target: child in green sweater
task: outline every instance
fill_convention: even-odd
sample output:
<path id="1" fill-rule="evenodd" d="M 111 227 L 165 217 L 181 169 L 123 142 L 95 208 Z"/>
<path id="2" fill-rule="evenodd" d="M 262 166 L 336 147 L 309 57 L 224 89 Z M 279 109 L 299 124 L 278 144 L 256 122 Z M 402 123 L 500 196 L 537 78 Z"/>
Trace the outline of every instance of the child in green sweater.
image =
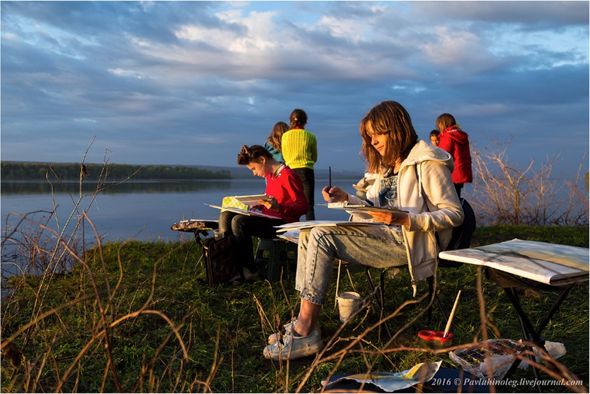
<path id="1" fill-rule="evenodd" d="M 304 128 L 307 122 L 307 114 L 301 109 L 294 109 L 290 116 L 290 125 L 291 129 L 284 133 L 281 140 L 281 144 L 282 154 L 286 165 L 292 169 L 300 178 L 304 187 L 304 191 L 308 204 L 309 208 L 306 214 L 306 220 L 315 220 L 314 205 L 314 190 L 315 186 L 314 171 L 314 165 L 317 160 L 317 143 L 315 135 Z"/>

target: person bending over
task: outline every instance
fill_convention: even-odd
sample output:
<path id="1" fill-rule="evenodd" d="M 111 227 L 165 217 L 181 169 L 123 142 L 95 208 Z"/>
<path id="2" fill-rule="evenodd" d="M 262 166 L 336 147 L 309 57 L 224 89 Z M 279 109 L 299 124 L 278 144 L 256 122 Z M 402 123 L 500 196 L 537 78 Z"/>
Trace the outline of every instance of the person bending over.
<path id="1" fill-rule="evenodd" d="M 294 359 L 314 354 L 322 348 L 322 341 L 319 326 L 320 311 L 325 300 L 334 259 L 341 259 L 353 263 L 379 268 L 408 265 L 414 297 L 416 292 L 416 282 L 434 275 L 437 265 L 438 246 L 434 231 L 438 233 L 441 247 L 445 247 L 451 237 L 452 227 L 460 225 L 463 219 L 463 211 L 451 181 L 452 159 L 448 153 L 418 139 L 409 114 L 400 104 L 394 101 L 384 101 L 371 109 L 361 121 L 362 152 L 373 180 L 361 197 L 349 194 L 337 187 L 322 189 L 323 198 L 328 202 L 345 202 L 394 208 L 404 211 L 371 214 L 373 221 L 383 224 L 325 227 L 316 227 L 300 233 L 298 249 L 296 281 L 295 287 L 300 293 L 300 305 L 297 318 L 284 326 L 284 333 L 272 334 L 268 339 L 269 344 L 264 348 L 263 355 L 270 359 Z"/>
<path id="2" fill-rule="evenodd" d="M 258 145 L 247 146 L 243 145 L 237 157 L 238 164 L 247 166 L 252 172 L 254 176 L 264 177 L 266 181 L 265 198 L 259 201 L 260 205 L 254 208 L 265 214 L 275 216 L 276 219 L 264 217 L 252 216 L 226 211 L 221 212 L 219 220 L 219 232 L 234 237 L 237 242 L 237 248 L 242 260 L 241 272 L 245 280 L 255 279 L 258 275 L 254 262 L 252 236 L 264 238 L 274 238 L 276 234 L 274 226 L 296 221 L 307 211 L 308 207 L 301 181 L 291 169 L 273 159 L 271 154 L 262 146 Z"/>

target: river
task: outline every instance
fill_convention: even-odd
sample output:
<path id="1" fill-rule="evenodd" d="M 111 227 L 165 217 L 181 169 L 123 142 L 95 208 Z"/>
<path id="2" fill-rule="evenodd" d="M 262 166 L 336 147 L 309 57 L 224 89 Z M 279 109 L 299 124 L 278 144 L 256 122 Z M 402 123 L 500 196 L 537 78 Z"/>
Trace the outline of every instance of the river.
<path id="1" fill-rule="evenodd" d="M 229 195 L 246 195 L 264 193 L 264 180 L 255 178 L 236 180 L 178 181 L 163 182 L 159 181 L 111 185 L 93 197 L 96 184 L 85 185 L 80 206 L 85 210 L 96 227 L 102 239 L 108 241 L 135 239 L 140 240 L 175 240 L 182 236 L 178 233 L 170 230 L 170 225 L 179 220 L 192 218 L 217 219 L 220 211 L 206 204 L 220 204 L 223 197 Z M 49 222 L 63 225 L 79 199 L 79 185 L 75 183 L 56 185 L 52 194 L 49 185 L 42 183 L 26 183 L 2 182 L 1 208 L 3 235 L 12 229 L 24 214 L 37 211 L 54 211 L 53 207 L 57 205 L 57 215 Z M 316 179 L 316 216 L 320 219 L 336 219 L 343 218 L 343 213 L 318 204 L 323 202 L 321 195 L 321 187 L 326 181 L 322 179 Z M 43 223 L 49 215 L 45 213 L 31 214 L 26 226 Z M 351 185 L 355 180 L 342 180 L 342 186 L 352 190 Z"/>
<path id="2" fill-rule="evenodd" d="M 89 183 L 84 185 L 80 199 L 79 183 L 64 183 L 51 186 L 46 183 L 34 182 L 2 182 L 1 195 L 2 239 L 17 230 L 11 237 L 16 241 L 39 234 L 49 237 L 52 231 L 41 230 L 44 225 L 57 232 L 66 227 L 65 235 L 72 229 L 82 210 L 86 211 L 102 241 L 142 240 L 147 241 L 159 240 L 170 241 L 190 239 L 193 235 L 170 230 L 170 226 L 179 220 L 195 218 L 204 219 L 217 219 L 220 211 L 206 204 L 220 204 L 223 197 L 229 195 L 246 195 L 264 193 L 264 180 L 258 178 L 246 179 L 193 181 L 169 181 L 131 182 L 110 185 L 96 194 L 96 184 Z M 322 219 L 346 220 L 346 213 L 322 207 L 321 187 L 327 183 L 327 179 L 316 179 L 316 218 Z M 16 253 L 14 241 L 4 243 L 2 252 L 3 262 L 14 260 Z M 85 224 L 84 231 L 87 242 L 93 243 L 95 238 L 91 225 Z M 341 179 L 334 183 L 352 191 L 352 184 L 356 179 Z M 2 265 L 2 274 L 12 271 L 7 263 Z M 80 200 L 79 210 L 73 209 Z"/>

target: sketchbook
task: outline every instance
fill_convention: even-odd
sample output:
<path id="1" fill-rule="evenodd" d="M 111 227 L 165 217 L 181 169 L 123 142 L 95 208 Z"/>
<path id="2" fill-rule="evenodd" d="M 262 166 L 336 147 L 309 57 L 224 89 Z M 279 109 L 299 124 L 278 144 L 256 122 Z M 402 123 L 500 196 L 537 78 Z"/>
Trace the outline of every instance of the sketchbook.
<path id="1" fill-rule="evenodd" d="M 588 280 L 589 262 L 589 249 L 579 247 L 542 242 L 513 239 L 514 240 L 479 247 L 449 251 L 440 252 L 438 257 L 449 260 L 488 267 L 546 284 L 553 285 L 561 285 Z"/>
<path id="2" fill-rule="evenodd" d="M 333 209 L 343 209 L 348 211 L 369 212 L 408 212 L 406 211 L 395 208 L 389 207 L 379 207 L 368 205 L 362 205 L 342 203 L 328 203 L 328 208 Z"/>
<path id="3" fill-rule="evenodd" d="M 256 210 L 248 209 L 244 209 L 232 207 L 226 207 L 210 204 L 205 204 L 210 207 L 218 209 L 222 211 L 227 211 L 236 213 L 244 215 L 251 216 L 262 217 L 272 219 L 282 219 L 281 217 L 268 214 Z"/>
<path id="4" fill-rule="evenodd" d="M 344 221 L 314 220 L 316 221 L 307 221 L 287 223 L 279 226 L 275 226 L 277 235 L 277 237 L 293 243 L 298 243 L 301 230 L 321 226 L 336 226 L 353 225 L 351 226 L 360 225 L 383 225 L 382 223 L 370 222 Z"/>
<path id="5" fill-rule="evenodd" d="M 277 231 L 277 237 L 293 243 L 298 244 L 299 239 L 300 229 L 293 229 L 291 230 L 286 231 L 279 233 Z"/>
<path id="6" fill-rule="evenodd" d="M 369 214 L 372 212 L 386 212 L 390 213 L 399 212 L 408 212 L 397 208 L 385 207 L 377 207 L 368 205 L 364 205 L 350 204 L 346 202 L 338 202 L 334 203 L 327 203 L 328 208 L 333 209 L 340 209 L 345 211 L 351 215 L 353 215 L 355 220 L 362 221 L 373 220 L 373 217 Z"/>
<path id="7" fill-rule="evenodd" d="M 265 194 L 258 194 L 256 195 L 230 196 L 223 197 L 221 206 L 210 204 L 205 204 L 213 208 L 219 209 L 222 211 L 228 211 L 244 215 L 262 217 L 273 219 L 282 219 L 281 217 L 265 213 L 253 208 L 260 205 L 259 200 L 267 198 Z"/>
<path id="8" fill-rule="evenodd" d="M 260 205 L 259 200 L 266 198 L 266 194 L 258 194 L 256 195 L 232 196 L 225 196 L 222 200 L 222 204 L 221 204 L 223 208 L 236 208 L 244 210 L 248 210 L 257 205 Z"/>
<path id="9" fill-rule="evenodd" d="M 298 230 L 310 228 L 314 227 L 327 226 L 342 226 L 346 225 L 350 226 L 367 225 L 384 225 L 383 223 L 375 222 L 344 221 L 318 220 L 314 220 L 312 221 L 307 221 L 293 222 L 280 225 L 275 227 L 277 232 L 284 232 L 297 229 Z"/>

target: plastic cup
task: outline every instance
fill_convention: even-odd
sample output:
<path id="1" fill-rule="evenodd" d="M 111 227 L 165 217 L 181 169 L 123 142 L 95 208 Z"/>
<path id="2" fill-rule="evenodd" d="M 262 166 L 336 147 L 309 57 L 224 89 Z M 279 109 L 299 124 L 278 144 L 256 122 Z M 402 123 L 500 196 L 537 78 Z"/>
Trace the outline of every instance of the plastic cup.
<path id="1" fill-rule="evenodd" d="M 361 297 L 359 293 L 353 292 L 344 292 L 339 295 L 337 299 L 339 315 L 340 322 L 345 322 L 349 319 L 351 315 L 358 311 L 361 305 Z"/>

